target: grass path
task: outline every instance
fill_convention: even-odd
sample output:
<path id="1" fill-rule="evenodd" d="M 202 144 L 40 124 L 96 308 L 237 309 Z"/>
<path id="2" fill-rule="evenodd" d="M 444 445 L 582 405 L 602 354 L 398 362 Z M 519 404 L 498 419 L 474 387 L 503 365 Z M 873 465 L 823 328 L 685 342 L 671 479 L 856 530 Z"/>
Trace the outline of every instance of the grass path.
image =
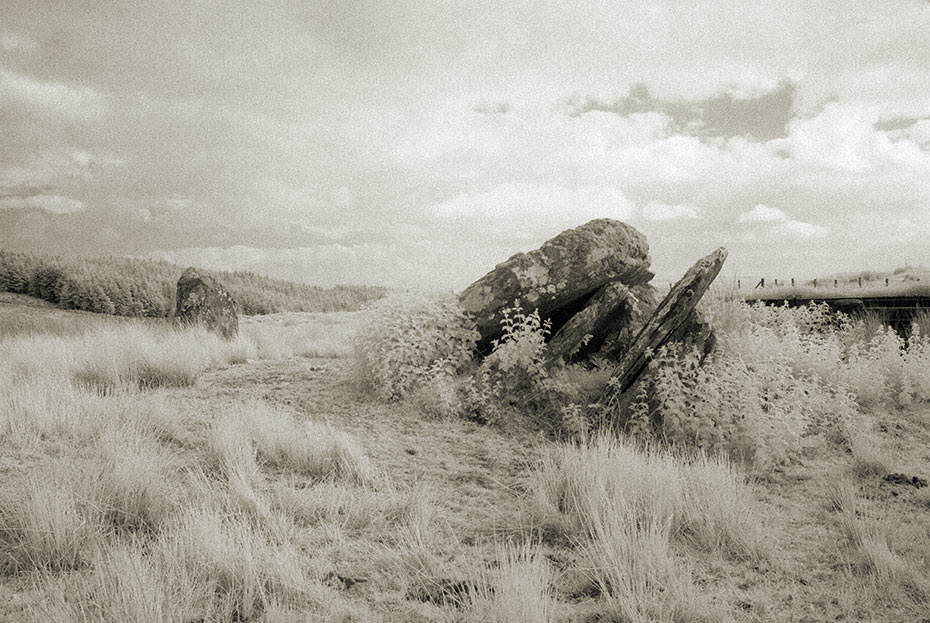
<path id="1" fill-rule="evenodd" d="M 324 422 L 353 436 L 376 465 L 387 473 L 396 484 L 407 486 L 425 485 L 432 491 L 439 506 L 448 511 L 446 519 L 462 538 L 478 537 L 508 524 L 517 508 L 515 491 L 534 458 L 539 439 L 527 433 L 520 438 L 505 436 L 493 429 L 463 421 L 431 421 L 423 419 L 402 405 L 371 402 L 357 395 L 349 385 L 343 361 L 336 359 L 291 359 L 279 362 L 258 362 L 203 374 L 195 388 L 177 396 L 210 403 L 256 399 L 295 411 L 301 416 Z"/>

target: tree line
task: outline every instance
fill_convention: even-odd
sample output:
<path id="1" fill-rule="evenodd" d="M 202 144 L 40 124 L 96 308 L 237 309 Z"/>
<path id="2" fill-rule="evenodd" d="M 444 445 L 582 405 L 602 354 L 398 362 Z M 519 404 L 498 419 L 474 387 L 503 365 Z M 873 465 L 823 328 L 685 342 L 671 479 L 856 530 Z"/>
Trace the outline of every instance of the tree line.
<path id="1" fill-rule="evenodd" d="M 171 315 L 175 307 L 176 284 L 184 268 L 167 262 L 118 257 L 58 257 L 44 254 L 15 252 L 0 249 L 0 291 L 30 295 L 65 308 L 125 316 L 165 317 Z M 202 273 L 212 276 L 225 286 L 236 301 L 242 314 L 253 315 L 290 311 L 307 312 L 351 311 L 385 295 L 387 290 L 383 287 L 342 285 L 326 288 L 275 279 L 249 272 L 222 272 L 197 269 Z"/>

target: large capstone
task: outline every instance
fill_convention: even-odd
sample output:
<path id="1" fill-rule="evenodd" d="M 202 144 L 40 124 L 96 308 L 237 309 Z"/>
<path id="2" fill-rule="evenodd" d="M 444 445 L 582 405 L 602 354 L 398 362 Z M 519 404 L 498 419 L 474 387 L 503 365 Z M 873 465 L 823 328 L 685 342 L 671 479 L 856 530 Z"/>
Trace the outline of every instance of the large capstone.
<path id="1" fill-rule="evenodd" d="M 232 339 L 238 335 L 238 319 L 235 301 L 224 286 L 211 277 L 200 273 L 195 268 L 191 267 L 184 271 L 177 283 L 176 309 L 175 316 L 183 322 L 202 324 L 225 339 Z"/>
<path id="2" fill-rule="evenodd" d="M 552 334 L 558 338 L 559 353 L 573 359 L 580 353 L 588 353 L 596 349 L 586 345 L 593 343 L 596 347 L 606 346 L 605 330 L 616 332 L 618 322 L 625 322 L 624 318 L 648 316 L 641 308 L 655 304 L 651 286 L 646 285 L 652 278 L 647 242 L 643 234 L 627 224 L 612 219 L 596 219 L 576 228 L 565 231 L 544 243 L 539 249 L 514 255 L 465 289 L 459 297 L 460 306 L 473 317 L 481 337 L 477 348 L 483 355 L 490 351 L 493 340 L 500 337 L 504 309 L 520 306 L 526 313 L 537 309 L 541 318 L 550 320 Z M 579 311 L 585 316 L 570 324 Z M 570 328 L 558 335 L 567 324 Z"/>

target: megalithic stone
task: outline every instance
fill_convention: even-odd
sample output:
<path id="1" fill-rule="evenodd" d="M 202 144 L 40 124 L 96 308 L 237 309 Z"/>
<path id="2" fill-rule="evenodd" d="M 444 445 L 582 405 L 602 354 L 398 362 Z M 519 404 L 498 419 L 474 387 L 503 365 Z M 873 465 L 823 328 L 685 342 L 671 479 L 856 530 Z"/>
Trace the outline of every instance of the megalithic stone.
<path id="1" fill-rule="evenodd" d="M 696 262 L 675 285 L 643 327 L 618 365 L 618 382 L 612 386 L 612 391 L 621 394 L 633 386 L 648 365 L 650 355 L 669 342 L 687 339 L 689 326 L 700 327 L 696 322 L 695 308 L 713 281 L 719 273 L 727 256 L 727 249 L 720 247 L 712 253 Z M 712 335 L 706 335 L 700 338 L 704 340 L 713 339 Z"/>
<path id="2" fill-rule="evenodd" d="M 589 353 L 597 352 L 602 344 L 610 326 L 616 323 L 629 323 L 631 303 L 629 300 L 631 295 L 630 289 L 620 282 L 616 281 L 607 284 L 598 289 L 582 310 L 573 315 L 550 340 L 546 350 L 550 361 L 573 360 L 582 358 Z"/>
<path id="3" fill-rule="evenodd" d="M 472 316 L 481 336 L 477 351 L 487 354 L 493 340 L 501 335 L 502 311 L 518 303 L 527 313 L 537 309 L 542 319 L 550 319 L 554 333 L 605 284 L 616 281 L 631 286 L 648 283 L 654 275 L 649 269 L 648 244 L 643 234 L 627 224 L 609 219 L 596 219 L 578 227 L 562 232 L 535 250 L 514 255 L 465 289 L 458 298 L 460 306 Z"/>
<path id="4" fill-rule="evenodd" d="M 195 268 L 191 267 L 184 271 L 177 283 L 176 307 L 175 316 L 178 320 L 187 323 L 199 323 L 226 339 L 234 339 L 238 334 L 238 319 L 236 302 L 224 286 L 208 275 L 199 273 Z"/>

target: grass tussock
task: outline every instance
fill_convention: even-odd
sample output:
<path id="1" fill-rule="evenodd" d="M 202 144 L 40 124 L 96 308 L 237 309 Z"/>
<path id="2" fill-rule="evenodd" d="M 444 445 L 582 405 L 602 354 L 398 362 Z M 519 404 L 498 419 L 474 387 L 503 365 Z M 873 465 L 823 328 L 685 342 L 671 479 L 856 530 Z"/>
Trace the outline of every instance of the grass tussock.
<path id="1" fill-rule="evenodd" d="M 862 417 L 848 419 L 842 426 L 842 430 L 848 449 L 852 456 L 852 463 L 851 470 L 857 477 L 866 478 L 883 477 L 892 471 L 890 454 L 885 445 L 872 429 L 872 425 Z"/>
<path id="2" fill-rule="evenodd" d="M 520 545 L 498 545 L 496 559 L 498 565 L 485 571 L 484 576 L 469 593 L 465 605 L 468 621 L 487 623 L 547 623 L 554 620 L 555 612 L 552 590 L 553 573 L 547 560 L 531 542 L 525 542 Z"/>
<path id="3" fill-rule="evenodd" d="M 851 570 L 856 574 L 868 578 L 878 598 L 893 601 L 901 596 L 919 604 L 930 605 L 930 583 L 926 562 L 903 554 L 894 547 L 895 535 L 900 531 L 900 525 L 892 509 L 886 508 L 876 511 L 868 509 L 859 496 L 857 488 L 851 483 L 845 482 L 833 491 L 830 501 L 831 508 L 836 514 L 836 521 L 847 538 L 851 556 Z"/>
<path id="4" fill-rule="evenodd" d="M 629 621 L 719 621 L 726 616 L 706 600 L 692 579 L 688 558 L 716 552 L 734 560 L 750 560 L 761 564 L 770 559 L 770 544 L 764 532 L 748 486 L 724 458 L 682 454 L 601 435 L 588 443 L 556 447 L 546 455 L 528 480 L 530 523 L 552 543 L 579 543 L 591 578 L 601 595 L 597 611 L 606 619 Z"/>
<path id="5" fill-rule="evenodd" d="M 33 474 L 15 488 L 5 488 L 0 495 L 0 571 L 7 574 L 37 571 L 53 573 L 79 569 L 87 565 L 93 551 L 100 541 L 102 527 L 96 514 L 70 485 L 68 466 L 56 465 L 58 469 L 48 474 Z"/>
<path id="6" fill-rule="evenodd" d="M 160 529 L 179 505 L 181 493 L 180 471 L 177 459 L 160 446 L 156 440 L 138 431 L 128 428 L 118 432 L 110 429 L 99 441 L 99 449 L 94 462 L 99 467 L 90 474 L 94 481 L 86 483 L 87 493 L 103 516 L 104 523 L 117 534 L 153 533 Z"/>
<path id="7" fill-rule="evenodd" d="M 766 539 L 754 507 L 751 490 L 725 459 L 701 454 L 690 456 L 648 446 L 642 447 L 631 441 L 602 436 L 586 444 L 560 446 L 546 455 L 530 477 L 528 487 L 532 497 L 533 521 L 553 536 L 571 539 L 591 533 L 605 515 L 638 525 L 667 524 L 668 536 L 674 541 L 702 550 L 717 551 L 739 558 L 764 560 L 768 555 Z"/>
<path id="8" fill-rule="evenodd" d="M 292 415 L 259 402 L 251 402 L 235 407 L 213 423 L 207 442 L 208 463 L 227 475 L 234 473 L 251 474 L 260 466 L 271 470 L 297 473 L 315 481 L 336 480 L 368 485 L 376 483 L 379 479 L 379 474 L 356 441 L 344 433 L 326 425 L 309 420 L 299 421 Z"/>

